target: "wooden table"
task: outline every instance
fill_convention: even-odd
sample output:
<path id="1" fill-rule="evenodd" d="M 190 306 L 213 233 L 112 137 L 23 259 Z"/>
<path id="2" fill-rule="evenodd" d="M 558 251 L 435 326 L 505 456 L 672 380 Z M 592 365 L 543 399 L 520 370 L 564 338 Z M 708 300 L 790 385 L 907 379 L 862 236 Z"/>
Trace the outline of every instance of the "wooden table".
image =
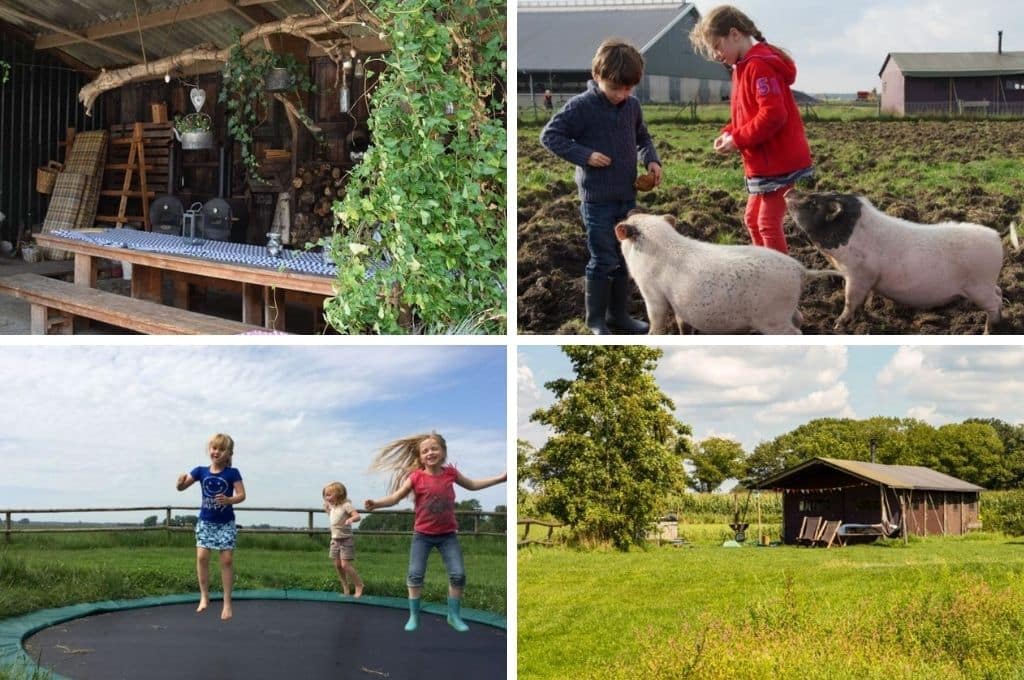
<path id="1" fill-rule="evenodd" d="M 174 306 L 187 309 L 189 283 L 241 291 L 242 298 L 242 322 L 284 331 L 285 321 L 285 299 L 309 302 L 322 307 L 323 300 L 334 295 L 333 285 L 334 277 L 217 261 L 185 255 L 158 253 L 100 244 L 49 234 L 37 234 L 34 239 L 41 245 L 74 253 L 74 282 L 80 286 L 96 287 L 98 260 L 102 258 L 127 262 L 132 264 L 131 296 L 162 304 L 163 280 L 166 273 L 174 283 Z"/>

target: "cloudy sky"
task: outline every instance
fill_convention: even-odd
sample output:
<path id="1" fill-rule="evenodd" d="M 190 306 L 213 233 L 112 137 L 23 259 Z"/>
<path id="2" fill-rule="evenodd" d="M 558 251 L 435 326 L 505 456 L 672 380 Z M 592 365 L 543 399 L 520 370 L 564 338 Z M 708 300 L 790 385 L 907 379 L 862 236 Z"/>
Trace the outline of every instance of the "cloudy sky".
<path id="1" fill-rule="evenodd" d="M 10 346 L 0 349 L 0 399 L 5 406 L 0 411 L 0 507 L 33 509 L 160 506 L 170 504 L 198 508 L 201 493 L 196 485 L 179 494 L 174 487 L 176 476 L 208 461 L 205 444 L 214 432 L 227 432 L 236 440 L 234 463 L 243 475 L 248 497 L 241 507 L 319 507 L 322 485 L 338 479 L 358 503 L 386 495 L 387 475 L 367 471 L 373 455 L 386 442 L 416 432 L 435 430 L 447 437 L 450 460 L 470 479 L 498 475 L 506 468 L 506 364 L 504 347 L 457 347 L 89 346 L 66 347 L 50 346 Z M 238 512 L 240 522 L 305 526 L 305 514 Z M 457 500 L 477 499 L 486 510 L 506 503 L 506 484 L 475 493 L 456 487 Z M 127 513 L 92 513 L 74 517 L 87 521 L 141 521 L 153 511 Z M 57 520 L 68 516 L 32 515 L 28 519 Z"/>
<path id="2" fill-rule="evenodd" d="M 666 347 L 654 375 L 661 389 L 675 401 L 677 419 L 691 425 L 698 441 L 714 435 L 738 440 L 749 453 L 756 446 L 813 419 L 827 417 L 869 418 L 875 415 L 917 418 L 936 426 L 973 417 L 995 417 L 1017 425 L 1023 418 L 1020 404 L 1024 403 L 1024 347 L 958 346 L 888 346 Z M 557 347 L 520 347 L 518 353 L 518 436 L 540 446 L 547 437 L 546 429 L 528 420 L 533 410 L 553 403 L 552 394 L 542 385 L 558 377 L 573 378 L 569 362 Z"/>
<path id="3" fill-rule="evenodd" d="M 887 54 L 891 52 L 952 52 L 997 51 L 997 30 L 1003 30 L 1003 51 L 1024 51 L 1024 4 L 1008 0 L 842 0 L 737 0 L 732 3 L 751 18 L 769 41 L 785 48 L 793 55 L 798 67 L 797 89 L 810 93 L 847 93 L 880 87 L 879 72 Z M 696 0 L 694 4 L 702 15 L 723 2 Z"/>

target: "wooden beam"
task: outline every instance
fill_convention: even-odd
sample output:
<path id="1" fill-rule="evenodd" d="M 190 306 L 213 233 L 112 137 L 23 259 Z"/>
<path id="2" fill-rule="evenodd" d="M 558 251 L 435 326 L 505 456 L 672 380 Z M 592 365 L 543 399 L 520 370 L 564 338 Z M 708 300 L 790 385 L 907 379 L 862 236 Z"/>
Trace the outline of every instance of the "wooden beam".
<path id="1" fill-rule="evenodd" d="M 114 47 L 106 45 L 44 20 L 31 16 L 10 8 L 0 5 L 0 15 L 5 15 L 12 16 L 18 19 L 41 26 L 50 30 L 66 34 L 77 38 L 79 42 L 85 42 L 109 52 L 127 60 L 130 62 L 134 62 L 138 60 L 141 55 L 134 55 Z"/>
<path id="2" fill-rule="evenodd" d="M 56 33 L 40 36 L 36 41 L 36 49 L 46 49 L 64 46 L 81 42 L 83 38 L 95 40 L 119 36 L 131 33 L 136 33 L 141 25 L 142 31 L 169 25 L 179 21 L 186 21 L 228 11 L 239 11 L 231 0 L 199 0 L 189 4 L 166 10 L 141 15 L 138 21 L 135 17 L 89 27 L 78 37 L 62 33 Z"/>

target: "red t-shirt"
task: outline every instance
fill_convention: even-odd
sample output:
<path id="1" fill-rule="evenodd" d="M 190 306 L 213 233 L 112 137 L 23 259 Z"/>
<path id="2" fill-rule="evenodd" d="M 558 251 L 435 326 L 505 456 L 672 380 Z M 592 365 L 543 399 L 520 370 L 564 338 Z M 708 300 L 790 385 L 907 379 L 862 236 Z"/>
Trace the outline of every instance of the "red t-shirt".
<path id="1" fill-rule="evenodd" d="M 731 120 L 722 130 L 731 134 L 742 155 L 746 177 L 770 177 L 786 175 L 811 166 L 812 161 L 800 112 L 790 87 L 796 80 L 796 65 L 782 58 L 763 43 L 756 43 L 735 66 L 732 77 Z"/>
<path id="2" fill-rule="evenodd" d="M 435 535 L 455 532 L 458 528 L 455 513 L 455 501 L 454 482 L 459 474 L 454 467 L 445 465 L 437 475 L 432 475 L 425 470 L 414 470 L 409 476 L 414 495 L 415 518 L 414 531 L 424 534 Z"/>

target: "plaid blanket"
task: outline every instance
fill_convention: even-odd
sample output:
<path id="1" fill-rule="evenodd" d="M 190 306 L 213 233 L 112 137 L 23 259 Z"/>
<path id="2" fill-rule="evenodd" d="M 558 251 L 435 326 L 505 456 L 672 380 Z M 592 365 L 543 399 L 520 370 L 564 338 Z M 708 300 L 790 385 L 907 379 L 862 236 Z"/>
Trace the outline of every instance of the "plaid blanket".
<path id="1" fill-rule="evenodd" d="M 108 134 L 106 130 L 79 133 L 76 137 L 63 171 L 58 175 L 42 229 L 44 233 L 60 230 L 89 228 L 93 226 L 98 205 L 107 148 Z M 42 254 L 48 259 L 70 259 L 72 255 L 60 249 L 42 248 Z"/>
<path id="2" fill-rule="evenodd" d="M 87 175 L 89 179 L 81 199 L 80 211 L 76 219 L 74 228 L 80 229 L 94 226 L 107 150 L 108 134 L 107 130 L 101 130 L 81 133 L 77 135 L 64 169 L 67 172 L 81 172 Z"/>
<path id="3" fill-rule="evenodd" d="M 86 191 L 86 187 L 90 178 L 83 173 L 66 171 L 58 174 L 51 197 L 48 210 L 42 228 L 43 233 L 77 228 L 77 221 L 81 208 L 82 198 Z M 53 260 L 71 259 L 72 255 L 66 251 L 52 248 L 45 247 L 40 249 L 45 258 Z"/>

